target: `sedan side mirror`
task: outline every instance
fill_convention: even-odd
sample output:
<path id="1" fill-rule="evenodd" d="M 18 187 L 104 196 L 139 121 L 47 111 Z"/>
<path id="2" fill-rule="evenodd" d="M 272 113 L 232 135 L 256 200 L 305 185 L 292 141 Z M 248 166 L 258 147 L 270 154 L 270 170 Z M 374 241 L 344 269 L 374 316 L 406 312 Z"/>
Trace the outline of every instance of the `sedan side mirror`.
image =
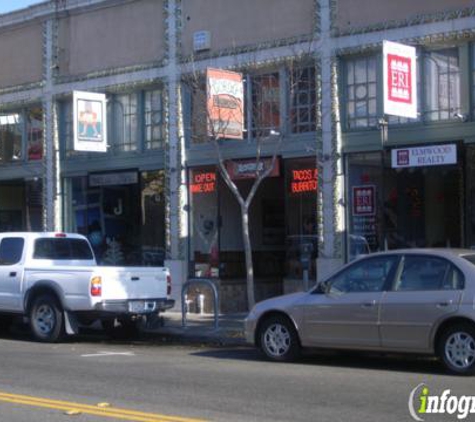
<path id="1" fill-rule="evenodd" d="M 318 283 L 313 292 L 315 294 L 326 294 L 328 290 L 328 285 L 326 281 L 322 281 Z"/>

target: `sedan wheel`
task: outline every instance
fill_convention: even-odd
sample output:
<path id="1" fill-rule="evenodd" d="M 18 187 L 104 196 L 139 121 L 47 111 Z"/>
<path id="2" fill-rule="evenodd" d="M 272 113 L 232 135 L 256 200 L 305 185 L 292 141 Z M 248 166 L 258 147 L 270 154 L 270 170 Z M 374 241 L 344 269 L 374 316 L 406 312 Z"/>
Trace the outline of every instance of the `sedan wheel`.
<path id="1" fill-rule="evenodd" d="M 287 318 L 280 316 L 275 316 L 263 321 L 260 333 L 260 347 L 267 357 L 276 361 L 292 361 L 298 357 L 300 350 L 300 346 L 297 333 L 292 323 Z"/>
<path id="2" fill-rule="evenodd" d="M 449 328 L 442 337 L 439 352 L 445 365 L 450 371 L 461 374 L 470 374 L 475 372 L 475 329 L 469 325 L 463 324 Z"/>

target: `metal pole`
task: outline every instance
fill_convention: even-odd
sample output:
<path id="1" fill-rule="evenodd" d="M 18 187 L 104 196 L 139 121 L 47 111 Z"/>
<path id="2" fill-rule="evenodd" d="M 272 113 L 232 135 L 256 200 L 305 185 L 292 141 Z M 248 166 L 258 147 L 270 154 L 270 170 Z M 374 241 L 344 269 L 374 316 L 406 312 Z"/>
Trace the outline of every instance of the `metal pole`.
<path id="1" fill-rule="evenodd" d="M 384 115 L 378 122 L 378 126 L 380 130 L 381 138 L 381 212 L 382 216 L 381 220 L 382 240 L 382 249 L 386 250 L 388 249 L 386 233 L 385 216 L 385 200 L 384 196 L 385 180 L 385 145 L 388 140 L 388 121 Z"/>

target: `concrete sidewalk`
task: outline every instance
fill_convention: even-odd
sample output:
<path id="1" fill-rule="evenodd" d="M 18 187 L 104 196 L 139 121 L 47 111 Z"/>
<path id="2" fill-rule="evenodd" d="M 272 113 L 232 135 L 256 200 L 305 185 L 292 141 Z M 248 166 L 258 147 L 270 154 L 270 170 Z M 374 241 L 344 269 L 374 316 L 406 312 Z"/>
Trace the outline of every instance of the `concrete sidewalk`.
<path id="1" fill-rule="evenodd" d="M 187 313 L 186 326 L 182 325 L 182 313 L 169 311 L 161 314 L 163 324 L 159 327 L 145 331 L 150 333 L 168 336 L 173 340 L 190 343 L 207 343 L 232 346 L 232 345 L 239 346 L 245 345 L 244 328 L 244 320 L 248 313 L 240 313 L 219 315 L 217 330 L 215 327 L 213 314 L 203 314 Z"/>

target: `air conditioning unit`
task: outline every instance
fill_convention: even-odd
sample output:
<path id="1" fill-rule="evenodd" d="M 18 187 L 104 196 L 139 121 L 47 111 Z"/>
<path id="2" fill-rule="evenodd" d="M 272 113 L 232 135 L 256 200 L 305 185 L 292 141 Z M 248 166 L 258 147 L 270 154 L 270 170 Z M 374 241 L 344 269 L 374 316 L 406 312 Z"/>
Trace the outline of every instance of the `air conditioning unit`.
<path id="1" fill-rule="evenodd" d="M 203 31 L 198 31 L 194 32 L 193 37 L 193 48 L 194 52 L 204 51 L 205 50 L 209 50 L 211 46 L 210 43 L 210 36 L 211 38 L 210 31 L 201 30 Z"/>

